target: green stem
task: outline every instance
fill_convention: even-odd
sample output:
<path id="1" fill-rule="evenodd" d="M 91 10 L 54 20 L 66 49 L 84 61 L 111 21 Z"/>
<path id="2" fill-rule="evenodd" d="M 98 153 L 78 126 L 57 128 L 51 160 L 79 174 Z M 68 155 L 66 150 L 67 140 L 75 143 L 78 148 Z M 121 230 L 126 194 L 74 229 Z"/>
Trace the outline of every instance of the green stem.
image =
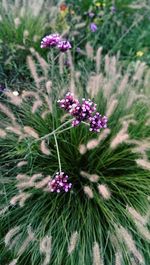
<path id="1" fill-rule="evenodd" d="M 57 139 L 55 133 L 53 134 L 54 136 L 56 146 L 57 154 L 59 167 L 59 172 L 61 172 L 61 166 L 60 155 L 58 145 Z"/>
<path id="2" fill-rule="evenodd" d="M 50 133 L 45 135 L 45 136 L 42 137 L 35 140 L 34 142 L 40 141 L 47 138 L 48 137 L 54 134 L 66 125 L 74 120 L 74 118 L 72 119 L 68 121 L 67 121 L 60 126 L 56 129 Z"/>

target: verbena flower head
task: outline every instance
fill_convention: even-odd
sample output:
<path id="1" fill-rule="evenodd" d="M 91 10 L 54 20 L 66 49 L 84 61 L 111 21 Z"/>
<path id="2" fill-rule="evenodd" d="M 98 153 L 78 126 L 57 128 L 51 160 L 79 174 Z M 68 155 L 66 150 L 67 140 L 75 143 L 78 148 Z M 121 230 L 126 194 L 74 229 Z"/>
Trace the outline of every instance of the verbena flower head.
<path id="1" fill-rule="evenodd" d="M 88 120 L 96 110 L 96 104 L 94 104 L 89 98 L 88 100 L 82 99 L 82 104 L 78 103 L 79 104 L 74 104 L 70 110 L 70 114 L 76 118 L 75 121 L 73 121 L 72 125 L 75 126 L 76 126 L 82 121 Z"/>
<path id="2" fill-rule="evenodd" d="M 97 30 L 98 29 L 96 24 L 95 23 L 91 23 L 90 26 L 90 28 L 92 32 L 96 32 Z"/>
<path id="3" fill-rule="evenodd" d="M 46 48 L 53 47 L 57 46 L 60 41 L 61 41 L 61 37 L 60 35 L 56 33 L 57 34 L 51 34 L 44 37 L 41 42 L 41 48 Z"/>
<path id="4" fill-rule="evenodd" d="M 90 131 L 99 132 L 101 128 L 106 128 L 107 126 L 107 122 L 108 120 L 106 116 L 101 116 L 100 113 L 97 112 L 94 116 L 89 118 L 90 122 Z"/>
<path id="5" fill-rule="evenodd" d="M 72 46 L 71 45 L 69 41 L 65 40 L 61 40 L 58 44 L 57 46 L 61 52 L 66 52 L 69 48 L 70 50 Z"/>
<path id="6" fill-rule="evenodd" d="M 72 185 L 71 183 L 68 183 L 68 175 L 67 175 L 63 172 L 57 172 L 53 180 L 51 180 L 48 184 L 49 187 L 51 192 L 55 192 L 60 193 L 62 191 L 68 192 L 71 189 Z"/>
<path id="7" fill-rule="evenodd" d="M 79 104 L 79 102 L 76 98 L 75 100 L 73 93 L 68 92 L 65 97 L 64 99 L 56 101 L 59 103 L 60 107 L 68 111 L 71 109 L 74 104 Z"/>

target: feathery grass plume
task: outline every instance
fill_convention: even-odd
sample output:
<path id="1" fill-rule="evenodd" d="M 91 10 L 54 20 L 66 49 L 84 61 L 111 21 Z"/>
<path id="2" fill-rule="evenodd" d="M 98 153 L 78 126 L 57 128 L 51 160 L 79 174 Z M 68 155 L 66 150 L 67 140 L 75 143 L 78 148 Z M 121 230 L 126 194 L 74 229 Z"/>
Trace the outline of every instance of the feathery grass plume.
<path id="1" fill-rule="evenodd" d="M 17 127 L 13 127 L 9 126 L 10 127 L 6 127 L 6 130 L 10 132 L 12 132 L 17 135 L 20 136 L 22 135 L 22 131 L 21 133 L 20 128 L 16 126 Z"/>
<path id="2" fill-rule="evenodd" d="M 94 149 L 94 148 L 98 147 L 99 141 L 96 139 L 92 139 L 88 141 L 86 146 L 88 150 Z"/>
<path id="3" fill-rule="evenodd" d="M 42 105 L 43 103 L 40 99 L 39 101 L 35 101 L 32 107 L 32 111 L 33 115 Z"/>
<path id="4" fill-rule="evenodd" d="M 7 106 L 1 103 L 0 104 L 0 111 L 4 113 L 5 115 L 9 117 L 13 124 L 15 124 L 16 120 L 16 119 L 15 115 L 11 112 Z"/>
<path id="5" fill-rule="evenodd" d="M 108 188 L 105 184 L 100 184 L 99 186 L 98 184 L 98 189 L 99 193 L 105 200 L 109 200 L 111 196 L 111 194 Z"/>
<path id="6" fill-rule="evenodd" d="M 41 141 L 40 149 L 42 153 L 46 155 L 50 155 L 51 153 L 46 144 L 46 141 L 44 140 Z"/>
<path id="7" fill-rule="evenodd" d="M 50 263 L 51 255 L 51 251 L 52 237 L 45 236 L 41 241 L 40 244 L 40 250 L 41 254 L 45 255 L 44 262 L 43 260 L 43 265 L 48 265 Z"/>
<path id="8" fill-rule="evenodd" d="M 99 47 L 97 50 L 96 56 L 95 60 L 96 58 L 96 73 L 99 74 L 101 66 L 102 60 L 102 47 Z"/>
<path id="9" fill-rule="evenodd" d="M 86 153 L 87 150 L 86 145 L 82 144 L 80 144 L 78 149 L 80 153 L 81 155 L 82 153 L 82 155 Z"/>
<path id="10" fill-rule="evenodd" d="M 17 106 L 20 106 L 22 102 L 22 100 L 21 96 L 16 96 L 12 93 L 14 92 L 8 91 L 6 91 L 5 94 L 9 99 L 11 103 Z"/>
<path id="11" fill-rule="evenodd" d="M 143 225 L 147 224 L 146 223 L 146 219 L 145 216 L 143 216 L 134 209 L 134 208 L 127 206 L 126 208 L 130 215 L 132 216 L 133 220 L 137 220 L 139 222 Z"/>
<path id="12" fill-rule="evenodd" d="M 2 129 L 0 129 L 0 137 L 3 138 L 6 136 L 6 132 Z"/>
<path id="13" fill-rule="evenodd" d="M 32 52 L 33 56 L 34 54 L 37 59 L 40 65 L 42 70 L 43 70 L 45 76 L 47 76 L 48 72 L 49 65 L 48 64 L 43 57 L 41 57 L 39 53 L 37 51 L 36 52 L 34 48 L 30 48 L 31 54 Z"/>
<path id="14" fill-rule="evenodd" d="M 59 56 L 59 71 L 61 75 L 64 73 L 64 66 L 65 58 L 65 54 L 64 53 L 60 53 Z"/>
<path id="15" fill-rule="evenodd" d="M 9 206 L 7 206 L 2 209 L 0 209 L 0 216 L 4 215 L 9 209 Z"/>
<path id="16" fill-rule="evenodd" d="M 28 164 L 28 162 L 24 160 L 23 160 L 21 161 L 17 164 L 18 169 L 19 168 L 23 166 Z"/>
<path id="17" fill-rule="evenodd" d="M 24 128 L 23 128 L 25 133 L 29 135 L 30 136 L 31 136 L 36 139 L 40 138 L 39 137 L 38 133 L 31 127 L 29 126 L 24 126 Z"/>
<path id="18" fill-rule="evenodd" d="M 143 238 L 145 240 L 149 242 L 150 242 L 150 232 L 148 228 L 147 228 L 142 224 L 138 221 L 136 220 L 134 220 L 134 222 L 137 228 L 137 230 Z"/>
<path id="19" fill-rule="evenodd" d="M 93 247 L 93 261 L 92 265 L 103 265 L 103 263 L 102 259 L 100 255 L 100 251 L 99 244 L 96 242 L 94 242 Z"/>
<path id="20" fill-rule="evenodd" d="M 86 46 L 85 49 L 86 47 L 86 52 L 87 56 L 89 59 L 93 59 L 94 57 L 94 52 L 93 47 L 89 44 L 91 43 L 87 42 Z"/>
<path id="21" fill-rule="evenodd" d="M 111 103 L 109 104 L 108 105 L 106 115 L 108 118 L 111 116 L 116 109 L 118 104 L 118 100 L 117 99 L 113 99 Z"/>
<path id="22" fill-rule="evenodd" d="M 135 160 L 138 166 L 146 170 L 150 170 L 150 162 L 145 159 L 138 159 L 136 160 Z"/>
<path id="23" fill-rule="evenodd" d="M 27 63 L 30 70 L 32 74 L 32 76 L 34 80 L 37 87 L 38 88 L 40 88 L 40 82 L 43 80 L 45 80 L 45 77 L 40 77 L 38 76 L 35 63 L 32 57 L 33 56 L 28 56 L 27 59 Z"/>
<path id="24" fill-rule="evenodd" d="M 128 84 L 129 77 L 128 74 L 126 74 L 121 81 L 119 86 L 118 89 L 118 93 L 120 94 L 124 93 L 125 90 Z"/>
<path id="25" fill-rule="evenodd" d="M 11 248 L 13 241 L 14 239 L 15 241 L 14 237 L 20 232 L 20 226 L 17 226 L 9 230 L 5 236 L 5 237 L 4 241 L 6 246 L 10 248 Z"/>
<path id="26" fill-rule="evenodd" d="M 10 203 L 12 205 L 16 205 L 17 202 L 19 202 L 20 207 L 23 207 L 25 203 L 26 200 L 32 196 L 32 194 L 25 192 L 21 192 L 20 194 L 16 195 L 11 198 Z"/>
<path id="27" fill-rule="evenodd" d="M 35 182 L 35 186 L 38 190 L 39 189 L 43 188 L 47 186 L 49 181 L 51 180 L 51 176 L 48 176 L 46 177 L 40 181 L 39 180 L 36 184 Z M 45 191 L 47 191 L 46 189 Z"/>
<path id="28" fill-rule="evenodd" d="M 23 254 L 30 244 L 30 243 L 34 241 L 35 237 L 35 236 L 32 230 L 30 224 L 27 228 L 27 231 L 28 235 L 21 245 L 21 246 L 18 251 L 17 256 L 19 256 Z"/>
<path id="29" fill-rule="evenodd" d="M 122 260 L 121 262 L 122 258 L 122 257 L 121 253 L 117 252 L 115 254 L 115 265 L 122 265 Z"/>
<path id="30" fill-rule="evenodd" d="M 84 171 L 80 171 L 80 175 L 88 179 L 92 182 L 98 182 L 99 178 L 100 177 L 96 174 L 89 174 L 89 173 Z"/>
<path id="31" fill-rule="evenodd" d="M 123 143 L 127 140 L 129 139 L 129 134 L 127 132 L 128 128 L 128 124 L 129 125 L 127 121 L 124 121 L 123 124 L 123 126 L 121 130 L 120 130 L 112 141 L 110 145 L 111 148 L 113 149 L 117 148 L 119 144 Z"/>
<path id="32" fill-rule="evenodd" d="M 14 259 L 8 264 L 11 265 L 17 265 L 18 259 L 18 258 Z"/>
<path id="33" fill-rule="evenodd" d="M 144 263 L 144 261 L 143 257 L 140 252 L 137 248 L 135 243 L 131 235 L 124 227 L 120 226 L 118 229 L 117 227 L 118 237 L 121 237 L 125 244 L 128 249 L 128 251 L 130 251 L 137 260 L 142 264 Z"/>
<path id="34" fill-rule="evenodd" d="M 69 255 L 72 254 L 72 253 L 75 249 L 77 245 L 78 239 L 79 236 L 77 231 L 73 232 L 70 238 L 69 244 L 68 247 L 68 253 Z"/>
<path id="35" fill-rule="evenodd" d="M 92 199 L 94 197 L 92 189 L 88 186 L 84 186 L 83 191 L 84 189 L 85 194 L 89 197 L 88 198 Z"/>

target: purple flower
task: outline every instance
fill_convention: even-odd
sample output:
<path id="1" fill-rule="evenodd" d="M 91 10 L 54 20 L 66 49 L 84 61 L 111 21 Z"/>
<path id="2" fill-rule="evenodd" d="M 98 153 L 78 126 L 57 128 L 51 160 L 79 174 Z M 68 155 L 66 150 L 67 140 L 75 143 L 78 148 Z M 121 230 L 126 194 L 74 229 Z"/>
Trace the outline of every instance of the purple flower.
<path id="1" fill-rule="evenodd" d="M 92 18 L 96 15 L 92 12 L 89 12 L 88 15 L 91 19 Z"/>
<path id="2" fill-rule="evenodd" d="M 69 41 L 65 40 L 61 40 L 57 45 L 57 46 L 60 50 L 62 52 L 66 52 L 69 48 L 70 50 L 72 46 L 71 45 Z"/>
<path id="3" fill-rule="evenodd" d="M 91 23 L 90 26 L 90 28 L 92 32 L 96 32 L 97 30 L 98 29 L 96 24 L 95 23 Z"/>
<path id="4" fill-rule="evenodd" d="M 113 5 L 113 7 L 112 5 L 110 9 L 111 11 L 113 15 L 116 11 L 116 7 Z"/>
<path id="5" fill-rule="evenodd" d="M 52 34 L 44 37 L 41 42 L 41 46 L 39 47 L 43 48 L 46 48 L 53 47 L 57 46 L 60 41 L 61 41 L 61 37 L 60 35 L 56 33 L 57 34 Z"/>
<path id="6" fill-rule="evenodd" d="M 4 92 L 6 89 L 6 87 L 5 86 L 0 84 L 0 92 Z"/>
<path id="7" fill-rule="evenodd" d="M 48 185 L 50 189 L 51 192 L 55 192 L 60 193 L 62 191 L 68 192 L 71 189 L 72 185 L 71 183 L 68 183 L 68 176 L 63 172 L 57 172 L 53 180 L 49 181 Z"/>
<path id="8" fill-rule="evenodd" d="M 97 112 L 94 116 L 89 118 L 90 122 L 90 131 L 99 132 L 101 128 L 106 128 L 107 126 L 107 122 L 108 120 L 106 116 L 103 116 L 103 117 Z"/>
<path id="9" fill-rule="evenodd" d="M 79 103 L 72 105 L 72 107 L 69 112 L 70 112 L 70 114 L 76 118 L 72 123 L 73 126 L 76 126 L 82 121 L 88 120 L 96 110 L 96 104 L 95 104 L 90 100 L 88 100 L 82 99 L 82 104 Z"/>
<path id="10" fill-rule="evenodd" d="M 73 93 L 68 92 L 65 97 L 64 99 L 56 101 L 59 103 L 60 107 L 66 110 L 67 111 L 69 111 L 72 107 L 74 104 L 79 104 L 79 101 L 75 99 Z"/>

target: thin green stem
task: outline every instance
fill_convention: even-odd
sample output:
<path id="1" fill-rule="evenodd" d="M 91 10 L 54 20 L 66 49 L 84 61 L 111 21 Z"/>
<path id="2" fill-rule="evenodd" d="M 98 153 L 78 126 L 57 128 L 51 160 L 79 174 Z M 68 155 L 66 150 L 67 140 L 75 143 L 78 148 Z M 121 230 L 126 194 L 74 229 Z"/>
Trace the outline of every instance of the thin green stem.
<path id="1" fill-rule="evenodd" d="M 59 172 L 61 172 L 61 166 L 60 155 L 58 145 L 57 139 L 55 133 L 53 134 L 54 136 L 56 146 L 57 154 L 59 167 Z"/>
<path id="2" fill-rule="evenodd" d="M 47 138 L 52 135 L 54 134 L 62 128 L 74 120 L 74 118 L 72 119 L 68 121 L 67 121 L 60 126 L 56 129 L 50 133 L 45 135 L 45 136 L 39 138 L 34 141 L 35 142 L 40 141 Z"/>

